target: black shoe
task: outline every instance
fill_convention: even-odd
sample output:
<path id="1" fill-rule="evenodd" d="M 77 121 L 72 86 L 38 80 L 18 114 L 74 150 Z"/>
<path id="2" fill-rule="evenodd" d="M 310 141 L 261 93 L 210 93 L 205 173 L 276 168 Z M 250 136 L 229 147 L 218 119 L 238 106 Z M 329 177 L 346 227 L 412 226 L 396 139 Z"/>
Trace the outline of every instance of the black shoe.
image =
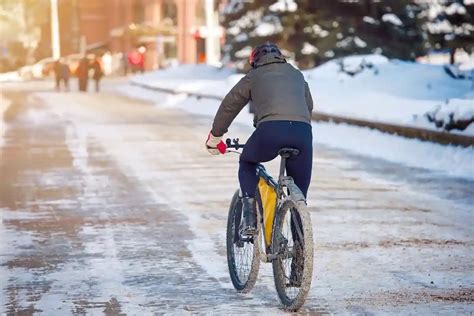
<path id="1" fill-rule="evenodd" d="M 244 197 L 242 200 L 243 213 L 243 217 L 242 234 L 244 235 L 251 236 L 256 234 L 257 232 L 257 222 L 254 198 L 250 198 Z"/>

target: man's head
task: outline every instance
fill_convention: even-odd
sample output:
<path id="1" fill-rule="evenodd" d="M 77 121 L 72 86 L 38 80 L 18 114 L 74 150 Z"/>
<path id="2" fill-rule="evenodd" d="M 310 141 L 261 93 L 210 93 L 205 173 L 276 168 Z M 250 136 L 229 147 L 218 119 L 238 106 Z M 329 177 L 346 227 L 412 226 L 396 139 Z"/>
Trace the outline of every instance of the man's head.
<path id="1" fill-rule="evenodd" d="M 256 68 L 256 66 L 260 58 L 268 54 L 274 54 L 278 56 L 282 56 L 282 54 L 280 50 L 276 44 L 267 42 L 267 43 L 262 44 L 255 47 L 252 51 L 249 57 L 249 64 L 254 68 Z"/>

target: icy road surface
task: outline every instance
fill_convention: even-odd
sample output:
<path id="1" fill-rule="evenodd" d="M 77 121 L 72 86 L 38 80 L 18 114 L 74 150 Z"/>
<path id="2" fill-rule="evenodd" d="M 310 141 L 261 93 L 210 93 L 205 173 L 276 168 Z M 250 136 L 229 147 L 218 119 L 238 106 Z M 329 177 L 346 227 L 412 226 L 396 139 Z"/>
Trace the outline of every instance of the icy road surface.
<path id="1" fill-rule="evenodd" d="M 37 91 L 41 84 L 16 84 L 4 89 L 3 140 L 0 154 L 0 314 L 25 314 L 63 315 L 74 314 L 141 315 L 164 312 L 182 313 L 280 313 L 270 265 L 263 265 L 255 291 L 247 295 L 235 294 L 227 273 L 224 236 L 228 203 L 237 185 L 237 155 L 210 157 L 204 149 L 203 141 L 209 130 L 212 119 L 119 96 L 110 92 L 83 94 L 73 92 L 65 94 Z M 314 171 L 309 203 L 315 234 L 315 266 L 312 290 L 302 311 L 311 314 L 339 313 L 366 314 L 392 313 L 397 314 L 474 314 L 474 253 L 473 222 L 474 182 L 469 180 L 437 177 L 428 173 L 317 146 L 315 150 Z M 248 127 L 237 124 L 230 133 L 245 140 L 251 131 Z M 273 173 L 277 164 L 270 164 L 269 168 Z"/>

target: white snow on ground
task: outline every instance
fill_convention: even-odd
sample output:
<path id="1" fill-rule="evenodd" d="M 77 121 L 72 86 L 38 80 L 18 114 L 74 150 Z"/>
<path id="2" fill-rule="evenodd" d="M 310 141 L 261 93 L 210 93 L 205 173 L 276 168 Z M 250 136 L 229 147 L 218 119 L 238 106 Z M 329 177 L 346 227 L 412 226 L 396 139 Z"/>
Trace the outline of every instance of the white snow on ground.
<path id="1" fill-rule="evenodd" d="M 456 80 L 447 75 L 442 66 L 421 64 L 396 60 L 390 61 L 386 57 L 378 55 L 367 55 L 365 56 L 354 56 L 328 62 L 316 68 L 303 72 L 310 86 L 315 104 L 316 110 L 324 113 L 406 126 L 422 127 L 436 130 L 435 125 L 419 119 L 426 113 L 445 103 L 451 99 L 465 99 L 468 107 L 474 109 L 474 97 L 472 82 L 467 80 Z M 194 92 L 223 97 L 243 74 L 233 74 L 231 70 L 215 68 L 202 65 L 194 66 L 189 65 L 155 72 L 132 78 L 133 82 L 146 84 L 150 86 L 176 90 L 180 92 Z M 342 71 L 342 64 L 345 71 L 355 73 L 354 77 Z"/>
<path id="2" fill-rule="evenodd" d="M 361 65 L 361 71 L 353 76 L 341 72 L 341 65 L 336 61 L 332 61 L 314 69 L 304 72 L 311 86 L 317 110 L 331 114 L 408 126 L 427 125 L 414 119 L 453 98 L 464 99 L 472 89 L 472 82 L 465 80 L 456 80 L 448 76 L 441 66 L 428 65 L 398 61 L 390 61 L 381 56 L 376 58 L 372 56 L 347 57 L 342 62 L 345 69 L 353 70 Z M 474 99 L 470 99 L 471 107 L 474 108 Z M 369 63 L 373 65 L 370 69 L 367 65 Z M 433 124 L 430 129 L 436 129 Z"/>
<path id="3" fill-rule="evenodd" d="M 82 105 L 71 111 L 75 115 L 65 115 L 74 127 L 67 132 L 68 145 L 79 168 L 88 168 L 87 156 L 83 155 L 84 141 L 98 142 L 110 157 L 115 157 L 120 168 L 127 176 L 137 179 L 152 193 L 156 202 L 168 204 L 187 217 L 195 238 L 190 241 L 189 247 L 195 260 L 203 267 L 210 276 L 221 282 L 221 286 L 230 287 L 225 260 L 225 253 L 219 252 L 217 248 L 223 249 L 225 215 L 219 205 L 214 206 L 215 190 L 227 192 L 235 184 L 230 182 L 210 181 L 201 182 L 206 189 L 187 187 L 186 180 L 192 178 L 196 180 L 209 173 L 214 175 L 214 171 L 207 168 L 197 167 L 191 176 L 188 170 L 157 168 L 156 164 L 166 155 L 167 160 L 177 161 L 183 164 L 192 162 L 199 167 L 199 160 L 176 149 L 176 142 L 167 135 L 157 138 L 152 129 L 148 129 L 144 126 L 131 126 L 127 124 L 87 124 L 88 120 L 95 121 L 97 113 Z M 433 249 L 404 249 L 400 256 L 388 257 L 386 253 L 393 253 L 396 249 L 383 250 L 379 247 L 374 250 L 361 248 L 358 252 L 362 253 L 361 259 L 336 252 L 325 253 L 324 249 L 319 250 L 319 262 L 316 266 L 313 282 L 313 294 L 307 302 L 316 301 L 325 297 L 335 297 L 329 291 L 348 293 L 352 291 L 354 282 L 352 278 L 341 278 L 324 267 L 338 266 L 340 270 L 348 271 L 355 266 L 363 273 L 370 272 L 364 268 L 367 262 L 379 268 L 375 278 L 359 280 L 358 286 L 370 290 L 374 279 L 379 288 L 398 289 L 409 278 L 413 282 L 424 285 L 426 281 L 420 274 L 389 270 L 381 268 L 389 264 L 388 260 L 401 261 L 407 255 L 430 259 L 429 254 Z M 86 251 L 91 253 L 100 252 L 105 254 L 104 258 L 113 257 L 108 266 L 103 259 L 86 261 L 86 269 L 79 266 L 77 271 L 70 268 L 58 273 L 57 279 L 71 278 L 74 282 L 83 271 L 88 276 L 104 279 L 113 278 L 114 272 L 122 273 L 123 263 L 116 263 L 115 256 L 116 247 L 108 231 L 96 243 L 86 244 Z M 121 86 L 120 91 L 155 101 L 159 107 L 161 101 L 167 101 L 169 106 L 213 115 L 218 105 L 218 101 L 189 98 L 184 98 L 180 101 L 163 93 L 156 93 L 135 87 Z M 381 231 L 379 224 L 370 226 L 368 230 L 358 232 L 342 229 L 340 234 L 335 235 L 325 229 L 318 239 L 324 243 L 328 240 L 344 241 L 348 235 L 355 241 L 369 239 Z M 146 306 L 141 303 L 141 297 L 129 297 L 125 288 L 118 294 L 126 300 L 123 313 L 137 313 L 146 312 Z M 61 106 L 61 98 L 67 99 L 66 94 L 41 93 L 41 97 L 60 115 L 69 108 Z M 465 284 L 466 280 L 458 281 L 464 274 L 452 274 L 456 279 L 436 275 L 432 278 L 437 286 L 449 287 L 449 284 Z M 315 227 L 328 220 L 344 225 L 343 218 L 319 212 L 314 218 Z M 270 265 L 263 265 L 263 270 L 258 284 L 274 290 L 270 272 Z M 429 270 L 430 260 L 422 260 L 414 265 L 405 265 L 406 271 Z M 369 129 L 350 129 L 346 131 L 340 131 L 342 140 L 354 134 L 353 140 L 364 139 L 365 135 L 356 135 L 354 130 L 361 130 L 373 135 Z M 245 305 L 259 303 L 263 305 L 264 298 L 258 295 L 245 296 Z M 353 226 L 352 220 L 360 218 L 359 212 L 351 212 L 342 216 L 350 219 L 348 225 Z M 237 121 L 247 123 L 251 122 L 251 116 L 243 111 Z M 391 234 L 398 235 L 400 227 L 395 225 L 383 227 Z M 405 187 L 400 187 L 401 196 L 411 200 L 410 191 Z M 264 313 L 272 314 L 283 313 L 275 308 L 264 307 Z M 409 225 L 418 217 L 414 215 L 403 215 Z M 318 123 L 315 127 L 315 137 L 325 133 Z M 396 212 L 384 210 L 383 214 L 388 217 L 399 216 Z M 209 236 L 221 241 L 218 247 L 211 245 Z M 98 234 L 95 229 L 84 229 L 81 234 Z M 332 124 L 321 124 L 328 127 L 331 135 L 337 134 Z M 87 267 L 98 265 L 97 271 L 87 272 Z M 357 307 L 344 313 L 359 313 L 361 309 Z M 215 306 L 222 311 L 237 310 L 221 306 Z M 50 301 L 62 302 L 61 297 L 54 298 L 52 293 Z M 417 313 L 428 314 L 429 310 L 417 309 Z M 385 134 L 389 140 L 384 146 L 389 146 L 392 140 Z M 104 281 L 103 290 L 107 290 L 108 283 Z M 408 308 L 404 305 L 401 310 L 409 312 Z M 168 184 L 164 194 L 163 183 Z M 166 265 L 155 267 L 160 270 L 167 266 Z M 133 142 L 134 139 L 141 139 L 140 143 Z M 213 157 L 202 156 L 207 161 Z M 214 157 L 222 160 L 230 157 Z M 454 251 L 448 255 L 459 255 Z M 394 278 L 393 273 L 402 276 Z M 429 220 L 423 215 L 420 219 Z M 139 144 L 134 148 L 129 145 Z M 248 132 L 253 131 L 249 125 Z M 388 311 L 382 310 L 375 314 Z M 156 140 L 148 142 L 142 140 Z M 451 211 L 446 207 L 446 212 Z"/>
<path id="4" fill-rule="evenodd" d="M 0 82 L 13 82 L 20 81 L 22 80 L 17 71 L 13 71 L 13 72 L 0 73 Z"/>
<path id="5" fill-rule="evenodd" d="M 473 100 L 457 99 L 452 99 L 444 104 L 438 105 L 432 109 L 429 113 L 435 120 L 439 122 L 443 122 L 443 127 L 451 121 L 468 121 L 474 118 L 474 109 Z M 474 135 L 474 124 L 470 124 L 466 130 L 464 130 L 464 133 L 470 135 Z M 418 118 L 421 124 L 425 124 L 428 128 L 430 127 L 426 119 L 426 115 Z"/>
<path id="6" fill-rule="evenodd" d="M 313 135 L 315 143 L 322 144 L 375 158 L 384 159 L 391 162 L 404 164 L 411 167 L 417 167 L 432 170 L 445 175 L 468 178 L 474 178 L 474 148 L 464 148 L 453 146 L 447 146 L 391 135 L 365 128 L 329 123 L 313 123 Z M 178 101 L 177 96 L 132 86 L 118 88 L 117 91 L 136 98 L 154 102 L 161 107 L 163 103 L 169 105 L 172 99 L 173 106 L 191 113 L 212 116 L 214 115 L 220 103 L 218 100 L 204 99 L 198 99 L 182 95 Z M 253 116 L 245 109 L 236 117 L 235 122 L 252 126 Z"/>

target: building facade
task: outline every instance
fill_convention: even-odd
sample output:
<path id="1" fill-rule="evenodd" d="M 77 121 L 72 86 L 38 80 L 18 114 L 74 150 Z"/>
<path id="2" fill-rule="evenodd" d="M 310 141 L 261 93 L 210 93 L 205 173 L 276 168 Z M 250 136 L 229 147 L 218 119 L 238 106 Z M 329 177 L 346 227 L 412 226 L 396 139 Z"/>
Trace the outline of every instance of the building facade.
<path id="1" fill-rule="evenodd" d="M 218 23 L 218 5 L 221 0 L 63 0 L 59 0 L 59 29 L 61 41 L 61 55 L 67 55 L 77 53 L 109 51 L 113 54 L 118 53 L 126 54 L 139 46 L 146 48 L 146 69 L 154 69 L 163 65 L 172 60 L 176 60 L 181 63 L 199 63 L 208 62 L 215 63 L 219 60 L 220 48 L 223 32 Z"/>

